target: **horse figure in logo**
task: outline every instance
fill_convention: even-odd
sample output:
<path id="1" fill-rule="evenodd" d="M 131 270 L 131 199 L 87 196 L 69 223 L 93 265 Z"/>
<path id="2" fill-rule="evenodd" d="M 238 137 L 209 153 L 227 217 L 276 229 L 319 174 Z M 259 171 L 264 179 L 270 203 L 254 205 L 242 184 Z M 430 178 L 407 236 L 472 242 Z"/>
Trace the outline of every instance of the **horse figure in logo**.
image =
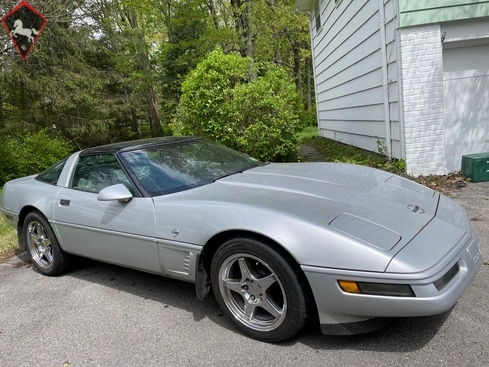
<path id="1" fill-rule="evenodd" d="M 27 36 L 28 41 L 32 44 L 34 40 L 34 36 L 38 34 L 37 30 L 33 28 L 31 29 L 23 28 L 23 24 L 22 20 L 18 19 L 14 21 L 14 29 L 10 32 L 10 36 L 17 38 L 17 35 L 20 35 Z"/>

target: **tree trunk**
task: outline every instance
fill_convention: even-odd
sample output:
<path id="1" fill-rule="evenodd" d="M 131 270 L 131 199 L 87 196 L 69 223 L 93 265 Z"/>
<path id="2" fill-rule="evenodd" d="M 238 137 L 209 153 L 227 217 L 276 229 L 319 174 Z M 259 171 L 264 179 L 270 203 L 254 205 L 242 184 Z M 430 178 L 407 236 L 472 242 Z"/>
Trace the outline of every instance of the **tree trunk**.
<path id="1" fill-rule="evenodd" d="M 303 93 L 302 88 L 301 65 L 300 50 L 300 46 L 298 42 L 294 42 L 293 46 L 294 64 L 294 73 L 296 84 L 296 88 L 300 96 L 302 97 Z"/>
<path id="2" fill-rule="evenodd" d="M 129 117 L 131 125 L 131 131 L 135 133 L 136 133 L 138 138 L 141 138 L 141 134 L 140 127 L 134 107 L 130 107 L 130 115 Z M 130 98 L 129 95 L 133 93 L 132 92 L 131 88 L 127 86 L 126 85 L 124 89 L 126 98 L 126 103 L 129 103 Z"/>
<path id="3" fill-rule="evenodd" d="M 233 9 L 233 16 L 235 20 L 236 27 L 237 33 L 240 38 L 239 43 L 240 52 L 241 56 L 254 58 L 253 43 L 252 38 L 251 15 L 251 0 L 230 0 L 231 5 Z M 242 7 L 245 2 L 247 2 L 246 8 Z"/>
<path id="4" fill-rule="evenodd" d="M 254 50 L 252 36 L 252 25 L 251 4 L 251 0 L 248 0 L 247 7 L 247 18 L 246 41 L 246 56 L 251 59 L 250 68 L 248 74 L 248 81 L 252 81 L 256 79 L 256 76 L 254 62 Z"/>
<path id="5" fill-rule="evenodd" d="M 252 58 L 254 58 L 254 52 L 252 36 L 252 21 L 251 4 L 251 0 L 247 0 L 246 25 L 246 56 Z"/>
<path id="6" fill-rule="evenodd" d="M 3 109 L 4 97 L 4 95 L 3 90 L 0 90 L 0 128 L 4 127 L 3 126 L 3 122 L 5 118 L 5 113 Z"/>
<path id="7" fill-rule="evenodd" d="M 306 73 L 307 93 L 307 110 L 310 111 L 312 107 L 312 89 L 311 72 L 312 70 L 311 59 L 310 57 L 306 57 L 305 61 L 306 67 Z"/>
<path id="8" fill-rule="evenodd" d="M 133 29 L 138 31 L 138 34 L 141 48 L 139 52 L 139 65 L 144 77 L 144 83 L 149 86 L 146 92 L 146 97 L 148 113 L 148 119 L 152 136 L 157 137 L 162 126 L 159 114 L 157 96 L 152 81 L 149 56 L 145 39 L 144 31 L 139 28 L 136 14 L 131 10 L 129 10 L 127 16 L 130 24 Z"/>
<path id="9" fill-rule="evenodd" d="M 159 132 L 161 127 L 161 120 L 159 114 L 157 96 L 153 86 L 152 85 L 148 93 L 148 107 L 150 122 L 150 126 L 153 138 L 159 136 Z"/>

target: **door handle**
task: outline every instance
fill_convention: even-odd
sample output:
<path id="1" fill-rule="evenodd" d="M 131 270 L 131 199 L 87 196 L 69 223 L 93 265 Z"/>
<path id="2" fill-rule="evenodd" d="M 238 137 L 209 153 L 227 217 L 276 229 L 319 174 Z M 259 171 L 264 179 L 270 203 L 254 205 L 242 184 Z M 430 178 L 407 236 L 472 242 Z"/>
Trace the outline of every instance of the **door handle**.
<path id="1" fill-rule="evenodd" d="M 70 204 L 70 200 L 64 199 L 60 199 L 60 205 L 63 206 L 69 206 Z"/>

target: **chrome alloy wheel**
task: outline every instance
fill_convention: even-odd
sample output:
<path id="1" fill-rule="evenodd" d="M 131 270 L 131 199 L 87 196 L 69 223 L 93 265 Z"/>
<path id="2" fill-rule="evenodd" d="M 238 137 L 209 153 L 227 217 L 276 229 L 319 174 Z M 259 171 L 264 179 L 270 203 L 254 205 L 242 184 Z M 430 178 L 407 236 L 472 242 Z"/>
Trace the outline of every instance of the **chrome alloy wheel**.
<path id="1" fill-rule="evenodd" d="M 49 268 L 53 262 L 53 251 L 51 241 L 45 229 L 42 224 L 37 221 L 32 221 L 28 223 L 27 232 L 27 243 L 29 251 L 31 255 L 32 259 L 36 264 L 45 269 Z"/>
<path id="2" fill-rule="evenodd" d="M 270 331 L 279 327 L 285 319 L 287 311 L 287 300 L 283 285 L 270 266 L 258 257 L 244 253 L 238 253 L 230 256 L 224 261 L 219 269 L 219 288 L 224 302 L 231 313 L 239 322 L 256 331 Z"/>

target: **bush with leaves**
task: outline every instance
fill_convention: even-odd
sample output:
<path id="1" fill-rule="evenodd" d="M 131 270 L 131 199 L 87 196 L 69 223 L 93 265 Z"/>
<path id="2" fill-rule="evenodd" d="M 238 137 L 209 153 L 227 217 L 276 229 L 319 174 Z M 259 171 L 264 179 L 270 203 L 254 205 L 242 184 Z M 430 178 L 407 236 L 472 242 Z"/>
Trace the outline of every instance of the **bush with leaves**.
<path id="1" fill-rule="evenodd" d="M 0 143 L 0 185 L 3 185 L 6 181 L 23 176 L 39 173 L 70 154 L 73 150 L 73 146 L 59 135 L 45 130 L 40 130 L 36 132 L 29 132 L 21 136 L 5 136 Z"/>
<path id="2" fill-rule="evenodd" d="M 182 96 L 176 121 L 171 126 L 175 135 L 200 135 L 239 150 L 259 159 L 271 161 L 289 161 L 297 159 L 299 142 L 298 132 L 302 129 L 299 117 L 300 103 L 295 87 L 284 70 L 272 65 L 261 65 L 258 76 L 249 82 L 249 74 L 257 72 L 250 59 L 232 54 L 225 55 L 215 50 L 189 74 L 182 86 Z"/>

